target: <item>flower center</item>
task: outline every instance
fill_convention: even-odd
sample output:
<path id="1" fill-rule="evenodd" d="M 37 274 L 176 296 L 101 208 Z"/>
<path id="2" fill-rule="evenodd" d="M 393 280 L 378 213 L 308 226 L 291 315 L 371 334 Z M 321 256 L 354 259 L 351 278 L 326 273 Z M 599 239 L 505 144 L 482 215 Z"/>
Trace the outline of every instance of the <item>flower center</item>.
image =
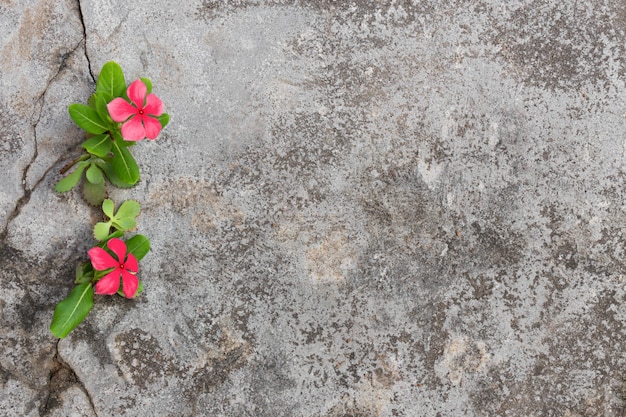
<path id="1" fill-rule="evenodd" d="M 124 269 L 125 267 L 123 263 L 120 263 L 119 267 L 121 268 L 119 269 Z"/>
<path id="2" fill-rule="evenodd" d="M 138 115 L 143 115 L 144 114 L 144 110 L 142 109 L 141 110 L 140 109 L 138 113 L 140 114 Z"/>

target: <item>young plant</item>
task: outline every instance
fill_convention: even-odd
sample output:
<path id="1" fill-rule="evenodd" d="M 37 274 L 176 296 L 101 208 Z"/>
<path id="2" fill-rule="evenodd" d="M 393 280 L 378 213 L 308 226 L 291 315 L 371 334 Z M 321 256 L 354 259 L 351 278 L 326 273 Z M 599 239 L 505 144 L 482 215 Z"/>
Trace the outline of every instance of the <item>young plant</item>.
<path id="1" fill-rule="evenodd" d="M 50 329 L 56 337 L 63 338 L 84 320 L 93 307 L 93 294 L 106 295 L 118 294 L 127 298 L 136 298 L 143 289 L 143 285 L 136 275 L 138 271 L 138 262 L 149 252 L 150 244 L 148 237 L 138 234 L 125 241 L 119 238 L 136 225 L 136 219 L 140 211 L 139 203 L 130 199 L 122 204 L 115 215 L 113 213 L 114 203 L 107 199 L 103 204 L 103 211 L 111 219 L 107 222 L 97 223 L 94 228 L 94 237 L 99 229 L 103 234 L 104 228 L 100 225 L 106 225 L 106 233 L 97 238 L 100 242 L 87 252 L 91 262 L 80 263 L 76 268 L 75 281 L 75 287 L 67 298 L 58 303 L 55 309 Z M 117 230 L 109 235 L 111 226 Z"/>
<path id="2" fill-rule="evenodd" d="M 94 295 L 119 295 L 133 300 L 143 291 L 143 283 L 138 278 L 139 262 L 150 251 L 150 242 L 147 237 L 137 234 L 125 240 L 123 235 L 134 230 L 141 207 L 137 201 L 128 200 L 121 204 L 116 211 L 114 202 L 106 197 L 106 182 L 121 188 L 131 188 L 140 180 L 139 168 L 129 149 L 143 139 L 154 140 L 170 120 L 160 99 L 152 93 L 152 82 L 146 78 L 140 78 L 127 86 L 121 67 L 116 62 L 108 62 L 103 66 L 96 84 L 96 90 L 86 104 L 73 104 L 69 106 L 69 114 L 73 121 L 86 132 L 86 139 L 81 145 L 85 152 L 61 169 L 62 175 L 71 170 L 69 174 L 56 183 L 55 190 L 62 193 L 70 190 L 79 183 L 84 173 L 83 196 L 90 205 L 101 205 L 105 219 L 95 224 L 93 234 L 98 243 L 88 251 L 89 262 L 80 263 L 77 267 L 74 280 L 75 286 L 68 297 L 57 304 L 53 316 L 50 330 L 58 338 L 65 337 L 84 320 L 94 305 Z"/>
<path id="3" fill-rule="evenodd" d="M 71 118 L 78 126 L 86 131 L 86 139 L 81 146 L 86 152 L 64 167 L 62 173 L 74 168 L 72 172 L 55 185 L 56 192 L 66 192 L 78 184 L 84 171 L 83 194 L 86 201 L 92 205 L 100 205 L 106 196 L 105 179 L 117 187 L 130 188 L 138 182 L 140 177 L 139 168 L 129 149 L 137 142 L 145 139 L 154 140 L 169 121 L 169 115 L 165 113 L 162 101 L 152 93 L 152 82 L 145 77 L 134 81 L 127 87 L 124 75 L 120 66 L 114 62 L 108 62 L 103 66 L 96 84 L 96 91 L 89 99 L 86 105 L 77 103 L 71 104 L 68 109 Z"/>

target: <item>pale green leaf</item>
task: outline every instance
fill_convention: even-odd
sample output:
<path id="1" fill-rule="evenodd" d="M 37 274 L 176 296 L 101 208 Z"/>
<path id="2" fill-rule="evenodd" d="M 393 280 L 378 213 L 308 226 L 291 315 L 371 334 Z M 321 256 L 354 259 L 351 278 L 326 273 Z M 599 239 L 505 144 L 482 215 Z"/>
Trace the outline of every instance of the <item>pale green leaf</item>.
<path id="1" fill-rule="evenodd" d="M 114 202 L 110 199 L 105 199 L 102 204 L 102 209 L 105 215 L 110 219 L 114 217 Z"/>
<path id="2" fill-rule="evenodd" d="M 110 227 L 111 227 L 111 223 L 110 221 L 108 222 L 98 222 L 94 227 L 94 236 L 97 240 L 101 241 L 106 239 L 109 235 Z"/>
<path id="3" fill-rule="evenodd" d="M 134 200 L 126 200 L 119 208 L 115 216 L 118 219 L 129 217 L 135 218 L 139 215 L 141 208 L 140 204 Z"/>

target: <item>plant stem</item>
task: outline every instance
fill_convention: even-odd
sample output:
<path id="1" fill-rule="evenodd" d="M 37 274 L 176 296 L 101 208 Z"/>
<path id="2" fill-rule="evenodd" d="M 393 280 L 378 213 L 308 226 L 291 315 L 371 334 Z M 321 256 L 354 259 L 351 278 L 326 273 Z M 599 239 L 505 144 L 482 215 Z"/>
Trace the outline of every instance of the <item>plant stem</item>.
<path id="1" fill-rule="evenodd" d="M 73 166 L 79 162 L 89 159 L 90 155 L 88 154 L 84 154 L 69 163 L 68 163 L 63 167 L 61 168 L 60 173 L 63 174 L 66 172 Z"/>

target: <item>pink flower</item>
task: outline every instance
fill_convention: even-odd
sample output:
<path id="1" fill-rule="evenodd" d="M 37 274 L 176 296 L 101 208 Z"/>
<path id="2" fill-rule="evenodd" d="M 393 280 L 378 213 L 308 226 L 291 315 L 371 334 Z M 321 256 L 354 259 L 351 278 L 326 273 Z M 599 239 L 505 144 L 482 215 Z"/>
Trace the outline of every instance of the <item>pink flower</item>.
<path id="1" fill-rule="evenodd" d="M 117 260 L 102 248 L 98 247 L 91 248 L 88 252 L 92 264 L 95 270 L 104 271 L 114 267 L 114 269 L 97 282 L 95 289 L 96 294 L 111 295 L 115 294 L 118 290 L 120 285 L 120 276 L 121 274 L 124 295 L 128 298 L 132 298 L 135 294 L 138 287 L 138 280 L 135 275 L 138 270 L 138 261 L 132 253 L 128 253 L 128 257 L 126 257 L 127 248 L 125 242 L 117 238 L 112 238 L 107 243 L 108 248 L 117 256 Z"/>
<path id="2" fill-rule="evenodd" d="M 161 124 L 158 119 L 154 117 L 163 114 L 164 108 L 162 101 L 155 94 L 147 94 L 147 87 L 141 80 L 137 80 L 130 84 L 127 90 L 127 95 L 134 105 L 130 104 L 122 98 L 115 98 L 106 106 L 112 119 L 116 122 L 124 122 L 121 128 L 121 132 L 124 139 L 130 141 L 138 141 L 147 138 L 152 140 L 157 137 L 161 129 Z"/>

